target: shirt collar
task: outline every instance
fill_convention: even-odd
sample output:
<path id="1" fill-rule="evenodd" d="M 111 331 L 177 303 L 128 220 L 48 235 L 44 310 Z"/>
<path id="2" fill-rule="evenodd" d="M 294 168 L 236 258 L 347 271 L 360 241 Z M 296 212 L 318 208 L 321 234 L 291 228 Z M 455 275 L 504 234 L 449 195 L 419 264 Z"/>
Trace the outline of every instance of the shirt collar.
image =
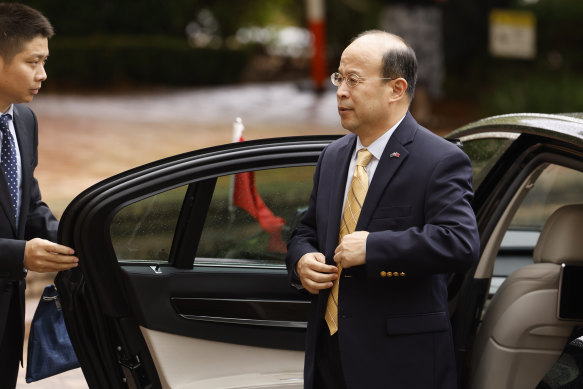
<path id="1" fill-rule="evenodd" d="M 357 140 L 354 157 L 355 159 L 359 150 L 365 148 L 371 153 L 376 160 L 380 160 L 386 146 L 391 136 L 394 131 L 401 123 L 405 117 L 404 115 L 394 126 L 389 129 L 378 138 L 370 145 L 367 147 L 363 146 L 359 137 L 357 137 Z"/>
<path id="2" fill-rule="evenodd" d="M 14 105 L 12 104 L 11 104 L 8 110 L 5 112 L 4 113 L 0 112 L 0 115 L 9 114 L 10 114 L 13 119 L 14 117 L 13 109 Z"/>

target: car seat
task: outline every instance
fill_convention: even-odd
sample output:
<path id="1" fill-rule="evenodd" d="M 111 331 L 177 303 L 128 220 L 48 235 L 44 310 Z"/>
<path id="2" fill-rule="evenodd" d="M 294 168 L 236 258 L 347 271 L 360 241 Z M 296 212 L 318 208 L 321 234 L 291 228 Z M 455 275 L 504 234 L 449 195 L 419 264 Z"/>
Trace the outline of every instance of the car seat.
<path id="1" fill-rule="evenodd" d="M 583 228 L 583 204 L 564 206 L 555 211 L 545 223 L 534 250 L 534 263 L 523 267 L 513 272 L 502 284 L 492 299 L 477 334 L 472 355 L 470 382 L 470 389 L 533 389 L 551 368 L 561 354 L 575 326 L 583 325 L 583 320 L 562 320 L 558 318 L 558 310 L 561 264 L 583 265 L 583 243 L 581 232 Z"/>

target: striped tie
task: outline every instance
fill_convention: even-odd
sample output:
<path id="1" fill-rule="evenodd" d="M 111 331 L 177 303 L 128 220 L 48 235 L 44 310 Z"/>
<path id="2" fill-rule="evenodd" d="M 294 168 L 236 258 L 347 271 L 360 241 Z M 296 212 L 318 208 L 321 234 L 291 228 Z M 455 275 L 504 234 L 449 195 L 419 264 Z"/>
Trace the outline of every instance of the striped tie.
<path id="1" fill-rule="evenodd" d="M 368 188 L 368 175 L 366 171 L 366 167 L 373 157 L 371 153 L 366 149 L 360 149 L 358 153 L 357 161 L 352 180 L 347 196 L 340 228 L 339 237 L 339 243 L 345 235 L 354 232 Z M 339 264 L 338 269 L 338 279 L 334 281 L 327 303 L 325 317 L 331 336 L 338 331 L 337 319 L 338 315 L 338 295 L 340 276 L 342 268 Z"/>

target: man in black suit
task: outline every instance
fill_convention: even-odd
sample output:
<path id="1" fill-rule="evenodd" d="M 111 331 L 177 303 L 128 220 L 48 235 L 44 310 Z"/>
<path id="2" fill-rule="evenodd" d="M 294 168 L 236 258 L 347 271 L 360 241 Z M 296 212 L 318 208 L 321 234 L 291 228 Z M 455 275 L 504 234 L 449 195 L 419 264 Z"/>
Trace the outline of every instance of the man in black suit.
<path id="1" fill-rule="evenodd" d="M 37 93 L 46 77 L 44 66 L 48 56 L 48 40 L 53 34 L 53 28 L 47 19 L 39 12 L 25 5 L 14 3 L 0 3 L 0 170 L 0 388 L 15 388 L 18 372 L 18 365 L 21 360 L 24 334 L 24 301 L 25 279 L 27 271 L 51 272 L 69 269 L 76 266 L 78 261 L 72 249 L 52 242 L 56 240 L 58 224 L 47 205 L 43 203 L 37 181 L 34 177 L 34 170 L 37 165 L 37 153 L 38 135 L 36 116 L 29 108 L 18 103 L 30 102 Z"/>
<path id="2" fill-rule="evenodd" d="M 448 307 L 447 282 L 449 273 L 465 271 L 476 262 L 479 252 L 479 240 L 475 217 L 470 203 L 473 197 L 470 159 L 456 146 L 420 126 L 408 111 L 414 92 L 417 64 L 414 52 L 400 37 L 380 31 L 369 31 L 358 36 L 343 52 L 338 70 L 331 78 L 337 89 L 338 110 L 343 127 L 352 133 L 329 145 L 320 156 L 314 176 L 314 185 L 306 215 L 290 239 L 286 261 L 291 283 L 311 293 L 312 301 L 308 324 L 304 377 L 305 388 L 365 388 L 450 389 L 456 387 L 456 370 Z M 361 154 L 369 156 L 361 160 Z"/>

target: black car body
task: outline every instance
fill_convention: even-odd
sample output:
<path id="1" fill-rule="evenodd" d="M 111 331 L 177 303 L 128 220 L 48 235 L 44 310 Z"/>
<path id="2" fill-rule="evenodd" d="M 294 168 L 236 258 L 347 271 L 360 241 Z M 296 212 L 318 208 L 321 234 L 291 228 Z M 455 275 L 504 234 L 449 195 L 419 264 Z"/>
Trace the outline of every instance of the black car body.
<path id="1" fill-rule="evenodd" d="M 77 269 L 59 273 L 56 282 L 61 298 L 68 330 L 90 388 L 157 388 L 161 387 L 256 388 L 302 387 L 303 351 L 307 312 L 307 297 L 288 285 L 282 246 L 308 203 L 314 168 L 321 150 L 337 136 L 309 136 L 241 142 L 190 152 L 133 169 L 104 181 L 86 190 L 69 205 L 61 220 L 59 241 L 74 248 L 81 261 Z M 449 136 L 462 143 L 474 166 L 475 209 L 481 237 L 482 254 L 478 266 L 465 274 L 451 274 L 449 289 L 450 307 L 461 387 L 494 387 L 492 383 L 475 384 L 476 339 L 484 313 L 502 280 L 515 270 L 533 263 L 533 250 L 546 219 L 557 207 L 583 202 L 583 115 L 514 114 L 484 119 L 457 130 Z M 253 201 L 263 202 L 273 217 L 286 221 L 274 230 L 263 228 L 258 218 L 232 203 L 236 176 L 253 171 L 246 179 Z M 526 379 L 517 366 L 515 375 L 497 383 L 496 389 L 515 388 L 539 382 L 563 350 L 545 350 L 546 361 Z M 564 332 L 583 322 L 575 315 L 564 321 Z M 566 336 L 557 343 L 566 344 Z M 565 288 L 563 298 L 571 291 Z"/>

